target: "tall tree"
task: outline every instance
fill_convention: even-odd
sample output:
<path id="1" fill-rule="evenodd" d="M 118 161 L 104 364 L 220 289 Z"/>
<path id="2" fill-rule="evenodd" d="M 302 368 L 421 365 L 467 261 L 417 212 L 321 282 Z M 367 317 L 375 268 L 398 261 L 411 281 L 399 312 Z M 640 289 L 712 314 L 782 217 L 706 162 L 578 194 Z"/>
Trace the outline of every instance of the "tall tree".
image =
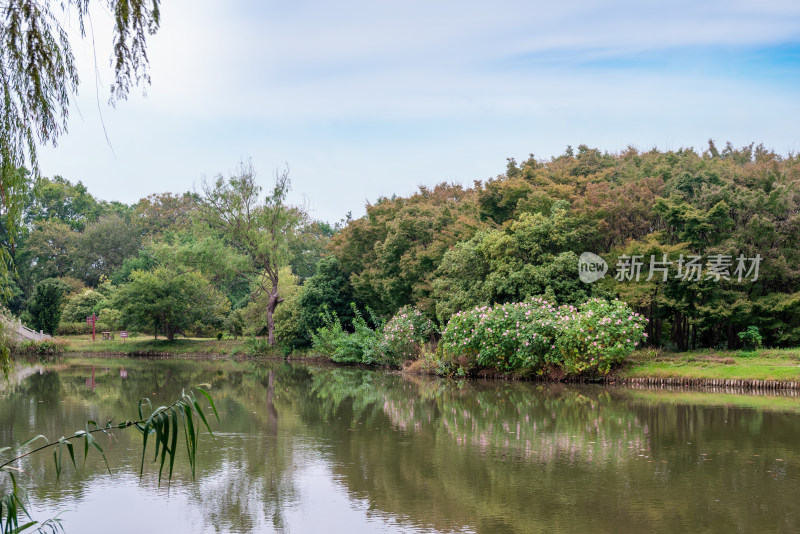
<path id="1" fill-rule="evenodd" d="M 261 200 L 262 189 L 255 181 L 256 174 L 252 164 L 241 164 L 237 172 L 226 180 L 220 174 L 213 184 L 203 183 L 206 218 L 209 224 L 223 234 L 230 245 L 249 260 L 247 268 L 240 269 L 240 275 L 248 279 L 257 294 L 262 292 L 267 294 L 266 311 L 269 344 L 275 346 L 274 311 L 282 299 L 279 289 L 280 268 L 288 264 L 289 257 L 288 244 L 301 219 L 302 213 L 299 209 L 286 204 L 286 196 L 290 188 L 288 170 L 276 174 L 273 190 Z"/>
<path id="2" fill-rule="evenodd" d="M 302 280 L 306 280 L 315 274 L 316 265 L 325 254 L 330 239 L 335 233 L 336 229 L 326 222 L 311 220 L 308 214 L 304 213 L 293 237 L 288 244 L 292 272 Z"/>
<path id="3" fill-rule="evenodd" d="M 233 308 L 240 308 L 248 304 L 251 292 L 249 282 L 238 273 L 247 269 L 248 259 L 229 247 L 221 236 L 202 221 L 195 220 L 189 229 L 174 233 L 170 231 L 163 233 L 158 240 L 153 241 L 146 246 L 145 253 L 158 263 L 175 265 L 190 269 L 196 269 L 215 287 L 226 294 Z M 137 262 L 130 262 L 130 267 Z"/>
<path id="4" fill-rule="evenodd" d="M 13 257 L 19 226 L 21 222 L 24 204 L 28 189 L 28 173 L 24 169 L 7 166 L 3 151 L 2 135 L 0 135 L 0 234 L 0 294 L 0 301 L 12 297 L 11 286 L 11 274 L 13 270 Z M 0 353 L 7 355 L 4 346 L 0 346 Z M 0 129 L 4 126 L 0 116 Z"/>
<path id="5" fill-rule="evenodd" d="M 30 315 L 31 321 L 34 329 L 41 330 L 49 334 L 54 334 L 60 320 L 62 312 L 61 306 L 64 295 L 68 289 L 68 285 L 56 278 L 52 278 L 40 282 L 36 287 L 34 296 L 27 310 Z"/>
<path id="6" fill-rule="evenodd" d="M 192 219 L 197 213 L 199 199 L 193 194 L 188 192 L 179 196 L 171 193 L 153 194 L 141 199 L 134 207 L 134 217 L 136 222 L 141 228 L 143 233 L 147 235 L 158 235 L 168 231 L 180 231 L 190 226 Z"/>

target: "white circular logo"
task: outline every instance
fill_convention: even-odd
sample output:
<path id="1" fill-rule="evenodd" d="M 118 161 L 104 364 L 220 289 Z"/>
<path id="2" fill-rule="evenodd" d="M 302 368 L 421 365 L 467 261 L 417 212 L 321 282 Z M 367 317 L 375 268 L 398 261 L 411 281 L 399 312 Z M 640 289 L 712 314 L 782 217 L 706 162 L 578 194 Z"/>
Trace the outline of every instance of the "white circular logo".
<path id="1" fill-rule="evenodd" d="M 578 267 L 579 277 L 581 281 L 588 284 L 598 280 L 604 277 L 608 270 L 608 264 L 599 256 L 590 252 L 583 252 L 579 258 Z"/>

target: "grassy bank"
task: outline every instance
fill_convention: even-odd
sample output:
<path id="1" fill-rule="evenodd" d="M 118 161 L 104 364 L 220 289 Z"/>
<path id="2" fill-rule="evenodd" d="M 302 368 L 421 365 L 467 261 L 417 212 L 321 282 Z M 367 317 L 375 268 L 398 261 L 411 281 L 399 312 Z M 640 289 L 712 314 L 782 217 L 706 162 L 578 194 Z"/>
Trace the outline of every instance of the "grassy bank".
<path id="1" fill-rule="evenodd" d="M 625 379 L 638 378 L 681 378 L 697 380 L 729 380 L 800 381 L 800 348 L 788 349 L 761 349 L 750 355 L 741 352 L 706 350 L 675 353 L 652 349 L 636 350 L 623 367 L 614 372 L 614 376 Z M 146 337 L 130 338 L 124 342 L 120 339 L 91 341 L 91 336 L 70 336 L 61 338 L 67 343 L 67 352 L 114 355 L 213 356 L 269 356 L 280 357 L 284 355 L 280 348 L 270 349 L 262 343 L 256 348 L 250 339 L 233 339 L 182 338 L 171 341 Z M 302 352 L 293 352 L 291 358 L 308 358 L 309 354 Z"/>
<path id="2" fill-rule="evenodd" d="M 198 356 L 202 355 L 223 356 L 247 356 L 255 354 L 252 341 L 241 338 L 237 340 L 227 339 L 220 340 L 205 338 L 181 338 L 171 341 L 146 337 L 129 338 L 124 341 L 118 337 L 112 340 L 102 340 L 98 335 L 93 343 L 91 335 L 59 337 L 67 343 L 67 353 L 84 353 L 118 355 L 137 355 Z M 272 351 L 259 351 L 258 355 L 283 355 L 277 348 Z"/>
<path id="3" fill-rule="evenodd" d="M 751 354 L 734 351 L 716 351 L 711 349 L 678 353 L 672 353 L 651 349 L 641 350 L 634 352 L 624 367 L 616 372 L 616 376 L 623 378 L 675 378 L 721 380 L 800 381 L 800 347 L 791 349 L 763 349 Z"/>

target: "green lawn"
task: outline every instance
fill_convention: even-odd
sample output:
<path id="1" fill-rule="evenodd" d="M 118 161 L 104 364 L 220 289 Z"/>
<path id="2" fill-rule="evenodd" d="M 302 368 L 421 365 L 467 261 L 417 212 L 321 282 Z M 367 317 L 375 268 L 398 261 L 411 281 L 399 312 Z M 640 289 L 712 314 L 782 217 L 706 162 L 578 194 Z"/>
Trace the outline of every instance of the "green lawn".
<path id="1" fill-rule="evenodd" d="M 617 372 L 617 376 L 624 378 L 645 378 L 649 377 L 664 378 L 727 379 L 745 379 L 795 381 L 800 381 L 800 348 L 792 349 L 768 349 L 758 350 L 752 357 L 736 351 L 725 351 L 705 350 L 680 353 L 672 353 L 648 349 L 635 352 L 630 359 L 628 364 Z"/>
<path id="2" fill-rule="evenodd" d="M 102 340 L 99 333 L 93 343 L 91 335 L 67 336 L 61 337 L 67 344 L 67 351 L 71 353 L 133 354 L 205 355 L 232 356 L 240 355 L 245 356 L 251 354 L 251 343 L 245 339 L 228 339 L 218 340 L 214 338 L 181 338 L 171 341 L 161 338 L 157 340 L 151 337 L 140 336 L 124 340 L 117 336 L 112 340 Z M 280 352 L 276 348 L 276 356 Z"/>

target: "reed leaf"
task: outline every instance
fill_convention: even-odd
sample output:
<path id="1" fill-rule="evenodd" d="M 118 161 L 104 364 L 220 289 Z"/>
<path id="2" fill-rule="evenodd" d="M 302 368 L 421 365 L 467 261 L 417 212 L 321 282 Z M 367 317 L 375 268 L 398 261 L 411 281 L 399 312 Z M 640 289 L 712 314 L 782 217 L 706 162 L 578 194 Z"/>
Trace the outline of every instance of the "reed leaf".
<path id="1" fill-rule="evenodd" d="M 56 442 L 49 442 L 45 436 L 37 435 L 14 448 L 6 447 L 0 448 L 0 454 L 23 449 L 42 439 L 45 444 L 22 453 L 0 464 L 0 473 L 6 473 L 10 478 L 12 490 L 0 498 L 0 534 L 16 534 L 32 528 L 40 532 L 63 532 L 60 520 L 54 518 L 40 523 L 31 519 L 25 506 L 25 497 L 13 473 L 22 471 L 17 467 L 10 465 L 24 457 L 52 447 L 57 479 L 63 471 L 63 449 L 66 448 L 73 466 L 77 469 L 73 440 L 83 440 L 84 457 L 82 466 L 86 463 L 90 448 L 95 449 L 103 459 L 107 470 L 111 475 L 110 467 L 104 451 L 92 434 L 99 432 L 107 433 L 114 429 L 136 428 L 142 435 L 142 456 L 140 466 L 140 477 L 144 471 L 145 458 L 150 435 L 155 434 L 155 448 L 153 461 L 158 463 L 158 478 L 160 486 L 167 465 L 167 481 L 171 481 L 177 449 L 178 434 L 182 425 L 193 480 L 196 474 L 196 458 L 201 427 L 205 427 L 213 438 L 213 432 L 194 392 L 183 392 L 180 398 L 168 406 L 160 406 L 154 410 L 151 401 L 146 398 L 140 400 L 137 405 L 139 420 L 115 424 L 110 419 L 102 428 L 93 420 L 87 421 L 86 428 L 75 432 L 72 436 L 59 438 Z M 198 387 L 194 389 L 208 400 L 216 420 L 220 419 L 212 397 L 205 388 Z M 145 418 L 145 406 L 151 411 Z"/>

